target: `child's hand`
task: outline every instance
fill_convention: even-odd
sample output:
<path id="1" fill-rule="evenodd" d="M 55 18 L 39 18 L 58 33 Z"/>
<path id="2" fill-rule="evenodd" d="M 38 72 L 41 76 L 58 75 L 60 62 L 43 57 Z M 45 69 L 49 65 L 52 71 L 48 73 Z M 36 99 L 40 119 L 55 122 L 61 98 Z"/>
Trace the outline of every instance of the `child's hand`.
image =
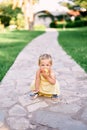
<path id="1" fill-rule="evenodd" d="M 45 79 L 46 78 L 49 76 L 49 70 L 45 69 L 43 69 L 42 71 L 41 69 L 41 73 Z"/>

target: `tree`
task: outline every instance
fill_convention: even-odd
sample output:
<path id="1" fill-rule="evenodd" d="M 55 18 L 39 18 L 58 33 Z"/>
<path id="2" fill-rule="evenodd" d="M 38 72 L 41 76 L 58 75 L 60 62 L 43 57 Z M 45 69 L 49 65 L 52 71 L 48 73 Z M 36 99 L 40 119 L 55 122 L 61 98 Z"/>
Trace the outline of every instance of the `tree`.
<path id="1" fill-rule="evenodd" d="M 82 7 L 87 8 L 87 0 L 74 0 L 77 6 L 78 5 Z"/>
<path id="2" fill-rule="evenodd" d="M 13 4 L 12 2 L 13 6 L 13 9 L 17 8 L 15 7 L 20 7 L 22 10 L 24 15 L 25 23 L 25 29 L 30 30 L 34 29 L 33 28 L 34 17 L 33 10 L 33 5 L 34 1 L 32 0 L 13 0 Z"/>
<path id="3" fill-rule="evenodd" d="M 34 17 L 33 8 L 33 4 L 37 3 L 39 0 L 2 0 L 4 1 L 8 1 L 12 4 L 12 8 L 13 10 L 17 7 L 21 8 L 22 11 L 24 15 L 25 27 L 25 29 L 32 30 L 33 29 Z M 76 11 L 72 9 L 72 10 L 69 9 L 66 13 L 70 15 L 72 15 L 76 16 L 80 15 L 79 11 Z M 45 11 L 49 11 L 47 10 L 45 9 Z M 67 4 L 66 6 L 68 6 Z"/>
<path id="4" fill-rule="evenodd" d="M 1 22 L 5 27 L 10 25 L 10 23 L 12 20 L 13 19 L 14 19 L 14 23 L 16 23 L 18 14 L 22 14 L 22 12 L 20 8 L 15 8 L 13 11 L 11 3 L 8 3 L 4 1 L 1 3 L 0 4 L 0 20 Z M 10 1 L 9 0 L 9 2 L 10 2 Z"/>

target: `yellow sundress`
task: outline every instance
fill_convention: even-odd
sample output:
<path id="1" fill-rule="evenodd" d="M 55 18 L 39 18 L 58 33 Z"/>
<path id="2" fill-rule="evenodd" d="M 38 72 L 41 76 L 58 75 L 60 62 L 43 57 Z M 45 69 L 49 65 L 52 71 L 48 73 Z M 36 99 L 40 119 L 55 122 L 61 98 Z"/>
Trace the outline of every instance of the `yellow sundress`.
<path id="1" fill-rule="evenodd" d="M 40 82 L 39 91 L 39 95 L 41 95 L 45 96 L 50 97 L 54 94 L 60 95 L 60 89 L 59 84 L 57 80 L 56 81 L 55 85 L 51 84 L 41 75 L 40 78 L 41 78 Z M 35 81 L 34 81 L 31 86 L 31 89 L 34 90 L 35 90 Z"/>

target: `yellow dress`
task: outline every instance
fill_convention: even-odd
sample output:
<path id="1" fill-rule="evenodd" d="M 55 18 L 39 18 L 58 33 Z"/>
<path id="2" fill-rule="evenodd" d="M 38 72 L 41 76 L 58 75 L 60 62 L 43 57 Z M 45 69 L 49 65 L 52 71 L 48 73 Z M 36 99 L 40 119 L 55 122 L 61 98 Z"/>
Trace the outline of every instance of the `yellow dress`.
<path id="1" fill-rule="evenodd" d="M 39 91 L 39 95 L 47 96 L 50 97 L 54 94 L 60 95 L 60 91 L 59 84 L 57 80 L 56 81 L 55 85 L 51 84 L 41 75 L 41 77 L 39 78 L 41 78 L 40 82 Z M 35 90 L 35 81 L 34 81 L 31 86 L 31 89 L 34 90 Z"/>

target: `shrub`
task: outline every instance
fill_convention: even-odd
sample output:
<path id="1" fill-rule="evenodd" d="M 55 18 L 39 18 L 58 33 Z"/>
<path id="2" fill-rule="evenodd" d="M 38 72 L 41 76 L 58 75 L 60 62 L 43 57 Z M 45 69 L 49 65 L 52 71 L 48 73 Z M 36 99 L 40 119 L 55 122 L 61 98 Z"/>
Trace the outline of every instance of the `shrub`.
<path id="1" fill-rule="evenodd" d="M 66 24 L 66 28 L 73 27 L 82 27 L 87 26 L 87 21 L 85 20 L 77 20 L 79 21 L 69 22 Z"/>
<path id="2" fill-rule="evenodd" d="M 11 19 L 11 17 L 10 16 L 0 15 L 0 18 L 1 22 L 5 27 L 8 26 Z"/>
<path id="3" fill-rule="evenodd" d="M 51 28 L 57 28 L 57 24 L 55 22 L 51 22 L 50 25 Z"/>
<path id="4" fill-rule="evenodd" d="M 51 28 L 63 28 L 65 26 L 67 28 L 80 27 L 82 27 L 87 26 L 87 20 L 78 20 L 74 21 L 72 23 L 72 21 L 65 23 L 62 22 L 55 24 L 55 22 L 52 22 L 50 25 Z"/>
<path id="5" fill-rule="evenodd" d="M 0 8 L 0 12 L 1 16 L 0 14 L 1 23 L 4 24 L 5 28 L 7 26 L 9 26 L 10 22 L 10 20 L 14 19 L 16 22 L 17 18 L 18 13 L 19 13 L 23 14 L 22 13 L 20 8 L 15 8 L 13 11 L 12 6 L 13 5 L 2 5 L 1 3 Z"/>
<path id="6" fill-rule="evenodd" d="M 66 26 L 66 22 L 65 21 L 59 22 L 57 21 L 56 23 L 55 21 L 51 23 L 50 26 L 52 28 L 62 28 Z"/>

